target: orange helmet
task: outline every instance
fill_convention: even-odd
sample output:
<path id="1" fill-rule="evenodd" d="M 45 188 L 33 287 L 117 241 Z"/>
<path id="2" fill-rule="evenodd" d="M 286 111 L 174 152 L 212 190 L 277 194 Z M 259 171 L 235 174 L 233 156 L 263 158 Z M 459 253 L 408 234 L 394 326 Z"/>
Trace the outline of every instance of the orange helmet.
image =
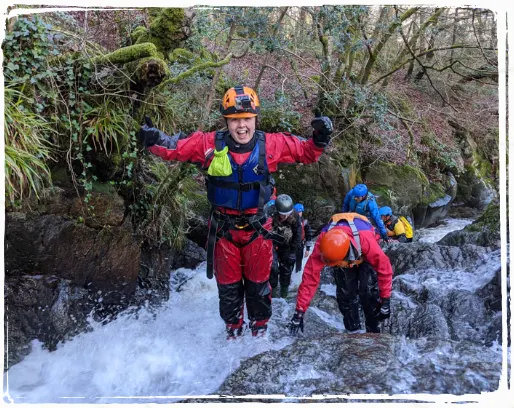
<path id="1" fill-rule="evenodd" d="M 225 94 L 220 105 L 220 110 L 222 115 L 227 118 L 245 118 L 254 117 L 258 115 L 260 111 L 260 105 L 258 97 L 256 93 L 253 89 L 239 85 L 229 89 Z"/>
<path id="2" fill-rule="evenodd" d="M 343 230 L 334 228 L 328 231 L 323 237 L 320 242 L 320 249 L 322 261 L 328 266 L 338 266 L 346 264 L 345 259 L 347 257 L 350 246 L 350 239 L 346 233 Z"/>

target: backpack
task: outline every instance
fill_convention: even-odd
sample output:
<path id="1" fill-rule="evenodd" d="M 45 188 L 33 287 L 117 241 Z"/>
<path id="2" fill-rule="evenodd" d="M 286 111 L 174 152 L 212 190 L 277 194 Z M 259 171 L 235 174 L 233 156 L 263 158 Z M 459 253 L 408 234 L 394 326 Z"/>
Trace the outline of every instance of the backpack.
<path id="1" fill-rule="evenodd" d="M 403 224 L 405 229 L 406 234 L 406 238 L 410 239 L 413 238 L 414 231 L 412 226 L 408 219 L 404 216 L 400 216 L 399 219 Z"/>
<path id="2" fill-rule="evenodd" d="M 373 229 L 372 225 L 370 224 L 368 219 L 364 216 L 360 214 L 356 213 L 339 213 L 333 215 L 330 220 L 328 227 L 327 232 L 337 225 L 340 221 L 346 221 L 351 229 L 354 240 L 356 245 L 354 247 L 353 242 L 350 246 L 350 252 L 347 260 L 343 261 L 340 266 L 346 268 L 352 267 L 361 264 L 364 260 L 362 256 L 362 252 L 360 240 L 359 232 L 353 221 L 356 217 L 368 223 L 371 230 Z"/>

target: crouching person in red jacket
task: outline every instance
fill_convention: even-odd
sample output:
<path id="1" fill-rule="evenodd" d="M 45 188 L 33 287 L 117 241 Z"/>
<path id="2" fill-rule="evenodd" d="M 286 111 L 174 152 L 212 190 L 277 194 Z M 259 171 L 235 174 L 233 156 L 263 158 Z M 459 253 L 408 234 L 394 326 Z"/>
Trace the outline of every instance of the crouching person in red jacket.
<path id="1" fill-rule="evenodd" d="M 390 261 L 378 244 L 375 236 L 373 227 L 365 217 L 356 213 L 344 213 L 334 215 L 327 226 L 322 229 L 312 253 L 305 267 L 297 298 L 296 311 L 289 325 L 291 334 L 296 334 L 300 329 L 303 333 L 303 318 L 319 285 L 321 272 L 324 266 L 332 267 L 337 286 L 336 295 L 339 308 L 342 314 L 345 327 L 349 332 L 360 330 L 361 326 L 359 315 L 359 301 L 364 312 L 366 332 L 380 333 L 378 322 L 390 317 L 390 301 L 393 271 Z"/>
<path id="2" fill-rule="evenodd" d="M 195 132 L 185 139 L 179 134 L 170 137 L 154 127 L 149 118 L 139 132 L 140 138 L 150 152 L 166 160 L 197 163 L 207 170 L 207 194 L 212 207 L 207 249 L 207 277 L 215 275 L 218 287 L 220 314 L 226 325 L 228 339 L 241 335 L 245 326 L 244 317 L 244 298 L 252 334 L 256 336 L 265 333 L 271 313 L 271 289 L 268 281 L 271 267 L 273 242 L 270 238 L 271 220 L 263 210 L 264 205 L 269 201 L 273 188 L 271 173 L 276 171 L 279 163 L 312 163 L 318 160 L 328 143 L 333 130 L 331 120 L 326 117 L 315 118 L 311 123 L 314 129 L 312 139 L 304 139 L 285 133 L 266 133 L 256 129 L 256 118 L 260 109 L 258 96 L 252 88 L 236 86 L 227 91 L 223 97 L 220 108 L 222 114 L 225 118 L 228 130 L 215 132 Z"/>

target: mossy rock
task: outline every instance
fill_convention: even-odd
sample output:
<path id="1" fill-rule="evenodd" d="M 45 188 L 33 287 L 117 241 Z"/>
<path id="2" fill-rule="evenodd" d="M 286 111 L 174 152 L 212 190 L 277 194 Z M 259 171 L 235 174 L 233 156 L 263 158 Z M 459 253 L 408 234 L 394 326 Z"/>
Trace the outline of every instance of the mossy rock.
<path id="1" fill-rule="evenodd" d="M 344 168 L 350 167 L 359 161 L 359 141 L 361 137 L 360 133 L 355 130 L 351 131 L 347 131 L 331 141 L 330 156 L 340 164 Z"/>
<path id="2" fill-rule="evenodd" d="M 142 26 L 138 26 L 130 33 L 132 41 L 134 44 L 137 43 L 139 38 L 143 36 L 147 36 L 149 33 L 148 29 L 146 27 Z"/>
<path id="3" fill-rule="evenodd" d="M 121 48 L 111 53 L 105 55 L 97 56 L 92 58 L 92 62 L 96 64 L 125 64 L 139 59 L 157 55 L 157 49 L 155 45 L 146 41 L 145 43 L 140 43 L 130 46 Z"/>
<path id="4" fill-rule="evenodd" d="M 501 236 L 500 209 L 498 203 L 491 203 L 477 220 L 460 231 L 455 231 L 445 236 L 439 243 L 440 245 L 460 246 L 467 244 L 497 248 L 501 247 Z"/>
<path id="5" fill-rule="evenodd" d="M 170 76 L 170 72 L 167 62 L 156 56 L 150 56 L 152 57 L 143 58 L 129 63 L 125 65 L 125 69 L 134 81 L 146 84 L 152 87 L 162 82 L 166 78 Z"/>
<path id="6" fill-rule="evenodd" d="M 187 63 L 192 63 L 199 62 L 200 58 L 192 52 L 189 50 L 182 48 L 175 48 L 174 50 L 169 53 L 168 58 L 170 62 Z"/>
<path id="7" fill-rule="evenodd" d="M 499 234 L 501 225 L 500 220 L 500 209 L 499 204 L 495 203 L 490 203 L 487 207 L 483 214 L 473 223 L 465 228 L 466 230 L 475 232 L 484 230 L 495 231 Z"/>
<path id="8" fill-rule="evenodd" d="M 180 47 L 182 43 L 187 37 L 183 29 L 186 15 L 183 8 L 162 8 L 160 9 L 153 9 L 150 14 L 154 16 L 151 20 L 150 27 L 150 36 L 149 40 L 155 44 L 159 50 L 165 55 L 175 48 Z"/>
<path id="9" fill-rule="evenodd" d="M 471 155 L 471 161 L 469 159 L 464 167 L 464 172 L 457 176 L 458 186 L 457 195 L 457 199 L 462 202 L 471 207 L 482 209 L 491 202 L 497 195 L 495 184 L 492 179 L 492 165 L 478 150 L 474 150 Z"/>
<path id="10" fill-rule="evenodd" d="M 444 195 L 444 191 L 441 193 L 438 188 L 432 187 L 426 176 L 420 169 L 407 165 L 399 166 L 393 163 L 379 162 L 370 167 L 365 175 L 365 182 L 373 193 L 377 196 L 377 200 L 380 206 L 387 205 L 391 206 L 395 210 L 401 210 L 402 213 L 407 213 L 418 204 L 422 202 L 428 203 L 434 201 Z"/>
<path id="11" fill-rule="evenodd" d="M 274 173 L 274 177 L 276 181 L 278 194 L 287 194 L 291 196 L 295 203 L 300 202 L 305 206 L 305 216 L 315 229 L 326 223 L 331 215 L 335 212 L 340 211 L 344 197 L 346 192 L 344 178 L 341 177 L 342 169 L 339 163 L 331 158 L 326 154 L 321 156 L 318 162 L 306 165 L 300 164 L 292 165 L 280 164 L 278 172 Z"/>

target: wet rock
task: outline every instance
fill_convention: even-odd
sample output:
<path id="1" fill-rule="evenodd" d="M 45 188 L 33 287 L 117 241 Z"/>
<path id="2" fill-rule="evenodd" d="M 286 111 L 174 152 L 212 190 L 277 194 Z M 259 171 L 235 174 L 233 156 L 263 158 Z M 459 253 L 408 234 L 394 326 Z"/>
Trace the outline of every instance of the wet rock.
<path id="1" fill-rule="evenodd" d="M 125 205 L 122 197 L 115 192 L 105 193 L 92 192 L 89 201 L 85 205 L 83 197 L 76 197 L 73 202 L 70 208 L 70 215 L 75 218 L 82 216 L 86 226 L 93 228 L 101 228 L 107 226 L 119 226 L 123 223 L 125 210 Z"/>
<path id="2" fill-rule="evenodd" d="M 499 205 L 493 203 L 487 207 L 486 211 L 471 224 L 466 227 L 462 230 L 449 233 L 438 242 L 440 245 L 457 246 L 461 246 L 465 244 L 470 244 L 487 247 L 498 248 L 501 246 L 500 226 L 500 212 Z"/>
<path id="3" fill-rule="evenodd" d="M 189 230 L 187 234 L 188 239 L 189 239 L 195 243 L 201 248 L 206 248 L 207 243 L 208 229 L 208 219 L 199 215 L 189 220 L 188 219 Z"/>
<path id="4" fill-rule="evenodd" d="M 492 164 L 487 157 L 483 150 L 483 147 L 478 145 L 473 138 L 470 131 L 455 121 L 449 119 L 449 123 L 454 129 L 454 136 L 459 145 L 464 165 L 464 171 L 457 176 L 458 187 L 457 200 L 464 203 L 468 206 L 481 209 L 485 207 L 498 196 L 497 189 L 491 177 L 492 173 Z"/>
<path id="5" fill-rule="evenodd" d="M 450 333 L 448 325 L 444 315 L 440 307 L 434 304 L 426 304 L 415 309 L 414 313 L 409 318 L 405 332 L 401 333 L 410 338 L 431 338 L 443 340 L 447 340 L 450 339 Z"/>
<path id="6" fill-rule="evenodd" d="M 478 263 L 483 263 L 484 259 L 493 249 L 471 245 L 463 245 L 459 247 L 436 245 L 426 243 L 414 242 L 409 244 L 392 243 L 384 247 L 384 251 L 390 259 L 392 264 L 395 276 L 405 273 L 410 270 L 415 269 L 448 269 L 472 267 Z"/>
<path id="7" fill-rule="evenodd" d="M 199 263 L 207 260 L 207 255 L 206 250 L 202 248 L 195 243 L 190 240 L 186 240 L 184 248 L 178 253 L 175 259 L 174 268 L 184 267 L 187 268 L 195 268 Z"/>
<path id="8" fill-rule="evenodd" d="M 483 300 L 474 293 L 462 289 L 451 291 L 439 299 L 440 306 L 446 316 L 450 330 L 452 340 L 468 340 L 480 343 L 484 340 L 483 330 L 487 327 L 491 315 L 486 310 Z"/>
<path id="9" fill-rule="evenodd" d="M 112 311 L 111 306 L 122 308 L 128 305 L 136 289 L 140 258 L 139 244 L 134 239 L 130 230 L 125 227 L 114 227 L 97 230 L 75 222 L 57 214 L 48 214 L 40 216 L 33 214 L 6 213 L 5 253 L 6 294 L 5 303 L 9 321 L 8 341 L 12 355 L 8 356 L 11 365 L 23 357 L 31 340 L 38 338 L 51 350 L 58 342 L 78 333 L 86 327 L 86 316 L 94 309 Z"/>
<path id="10" fill-rule="evenodd" d="M 497 313 L 493 317 L 484 334 L 484 344 L 489 347 L 493 345 L 495 342 L 500 344 L 502 343 L 502 339 L 503 325 L 501 313 Z M 507 344 L 510 346 L 510 343 Z"/>
<path id="11" fill-rule="evenodd" d="M 5 257 L 6 275 L 11 276 L 21 272 L 31 274 L 35 271 L 42 275 L 54 275 L 60 278 L 69 280 L 76 286 L 89 289 L 94 292 L 99 291 L 109 295 L 103 299 L 108 302 L 107 297 L 112 297 L 112 302 L 118 301 L 121 295 L 133 293 L 139 270 L 140 255 L 139 244 L 133 239 L 131 231 L 122 227 L 105 228 L 97 230 L 53 214 L 36 217 L 28 216 L 22 220 L 7 213 L 6 220 Z"/>
<path id="12" fill-rule="evenodd" d="M 190 240 L 186 240 L 183 250 L 179 252 L 171 249 L 168 245 L 164 244 L 158 247 L 143 246 L 141 253 L 141 269 L 138 276 L 139 286 L 145 290 L 147 299 L 158 302 L 169 298 L 170 288 L 170 274 L 173 269 L 184 268 L 193 268 L 197 267 L 199 263 L 206 261 L 206 251 Z"/>
<path id="13" fill-rule="evenodd" d="M 87 290 L 74 287 L 70 281 L 61 279 L 55 276 L 29 275 L 23 275 L 12 277 L 7 277 L 5 284 L 5 313 L 6 345 L 4 352 L 4 367 L 11 366 L 19 361 L 30 352 L 30 342 L 36 338 L 43 342 L 48 349 L 54 350 L 58 342 L 65 340 L 87 328 L 86 318 L 93 306 Z"/>
<path id="14" fill-rule="evenodd" d="M 282 350 L 263 353 L 248 360 L 235 372 L 227 378 L 216 393 L 235 396 L 254 395 L 280 395 L 300 397 L 318 395 L 323 396 L 364 393 L 370 394 L 429 393 L 433 394 L 450 393 L 454 394 L 477 393 L 496 390 L 501 372 L 501 359 L 498 354 L 469 343 L 463 344 L 439 340 L 429 341 L 425 339 L 412 341 L 384 334 L 336 334 L 315 340 L 299 340 Z M 442 354 L 437 352 L 442 349 L 446 351 Z"/>

